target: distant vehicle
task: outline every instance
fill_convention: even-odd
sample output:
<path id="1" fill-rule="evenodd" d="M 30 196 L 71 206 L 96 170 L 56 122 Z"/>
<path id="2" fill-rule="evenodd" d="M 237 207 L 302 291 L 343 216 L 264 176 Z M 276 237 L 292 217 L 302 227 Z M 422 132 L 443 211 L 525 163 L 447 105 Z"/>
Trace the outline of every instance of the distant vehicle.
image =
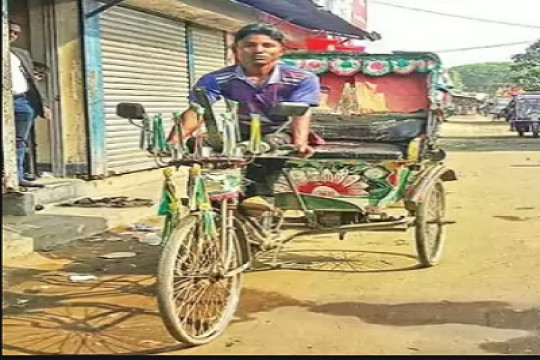
<path id="1" fill-rule="evenodd" d="M 494 119 L 498 119 L 504 117 L 504 109 L 507 107 L 511 100 L 511 98 L 495 98 L 488 102 L 489 103 L 488 110 L 488 114 L 493 116 Z"/>
<path id="2" fill-rule="evenodd" d="M 516 95 L 508 107 L 508 114 L 511 131 L 516 131 L 520 137 L 524 136 L 526 132 L 532 132 L 533 137 L 538 138 L 540 133 L 540 94 L 523 94 L 519 95 Z"/>

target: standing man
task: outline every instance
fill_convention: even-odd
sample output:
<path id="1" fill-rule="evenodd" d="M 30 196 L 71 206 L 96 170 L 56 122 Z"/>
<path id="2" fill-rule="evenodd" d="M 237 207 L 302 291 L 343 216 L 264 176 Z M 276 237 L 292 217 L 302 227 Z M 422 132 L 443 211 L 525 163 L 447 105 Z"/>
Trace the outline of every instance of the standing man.
<path id="1" fill-rule="evenodd" d="M 50 120 L 51 112 L 49 108 L 44 105 L 43 98 L 36 84 L 33 63 L 30 54 L 25 50 L 20 48 L 12 47 L 10 57 L 11 62 L 12 84 L 12 89 L 14 101 L 14 111 L 16 134 L 17 160 L 18 170 L 19 185 L 25 187 L 43 187 L 43 185 L 34 183 L 24 178 L 24 164 L 28 138 L 36 117 L 40 116 Z M 21 35 L 22 30 L 20 25 L 12 22 L 9 25 L 10 35 L 10 43 L 16 41 Z"/>
<path id="2" fill-rule="evenodd" d="M 280 63 L 279 58 L 284 52 L 284 35 L 274 27 L 256 23 L 244 26 L 236 33 L 233 48 L 239 65 L 229 66 L 202 76 L 194 87 L 205 87 L 211 104 L 224 97 L 239 103 L 239 117 L 241 134 L 245 141 L 249 135 L 249 114 L 258 114 L 262 116 L 261 128 L 263 135 L 274 132 L 287 121 L 286 117 L 272 115 L 271 110 L 278 102 L 296 102 L 307 103 L 314 107 L 320 104 L 320 83 L 316 75 L 298 68 Z M 309 157 L 314 151 L 309 144 L 311 117 L 311 110 L 304 115 L 294 117 L 290 131 L 299 156 Z M 254 186 L 247 189 L 247 196 L 272 196 L 269 186 L 273 184 L 272 170 L 257 165 L 248 167 L 246 177 L 252 181 Z M 195 109 L 188 109 L 182 115 L 183 138 L 187 138 L 201 126 Z M 190 96 L 190 102 L 197 102 L 193 92 Z"/>

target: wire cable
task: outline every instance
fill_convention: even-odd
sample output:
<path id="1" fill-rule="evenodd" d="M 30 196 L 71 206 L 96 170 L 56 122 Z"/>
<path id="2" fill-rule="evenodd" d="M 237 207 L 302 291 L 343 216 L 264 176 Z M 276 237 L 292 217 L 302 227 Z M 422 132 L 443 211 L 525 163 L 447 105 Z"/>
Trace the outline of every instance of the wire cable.
<path id="1" fill-rule="evenodd" d="M 376 4 L 393 7 L 414 11 L 428 13 L 443 16 L 475 21 L 503 25 L 520 27 L 536 29 L 540 29 L 540 25 L 522 24 L 515 23 L 475 17 L 456 14 L 447 13 L 418 8 L 400 5 L 389 3 L 382 1 L 372 0 L 371 2 Z"/>
<path id="2" fill-rule="evenodd" d="M 462 51 L 475 50 L 493 48 L 512 46 L 526 44 L 530 44 L 536 41 L 537 40 L 532 40 L 530 41 L 525 41 L 508 43 L 498 44 L 479 46 L 463 48 L 449 49 L 434 51 L 436 53 L 442 53 L 455 52 Z"/>

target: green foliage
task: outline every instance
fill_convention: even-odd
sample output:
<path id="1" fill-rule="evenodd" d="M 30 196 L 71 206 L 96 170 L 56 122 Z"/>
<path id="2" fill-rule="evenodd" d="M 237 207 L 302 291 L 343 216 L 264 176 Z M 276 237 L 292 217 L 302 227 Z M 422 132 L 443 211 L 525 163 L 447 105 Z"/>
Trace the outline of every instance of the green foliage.
<path id="1" fill-rule="evenodd" d="M 450 70 L 449 73 L 451 79 L 454 87 L 454 89 L 460 90 L 464 90 L 464 86 L 462 78 L 460 72 L 453 70 L 455 71 Z"/>
<path id="2" fill-rule="evenodd" d="M 492 62 L 490 63 L 482 63 L 463 65 L 450 68 L 449 71 L 457 89 L 467 92 L 480 92 L 493 94 L 498 88 L 506 88 L 513 85 L 514 83 L 510 76 L 510 70 L 513 62 Z"/>
<path id="3" fill-rule="evenodd" d="M 526 49 L 525 53 L 513 56 L 514 63 L 511 66 L 511 78 L 517 86 L 521 86 L 525 91 L 540 91 L 540 39 Z"/>

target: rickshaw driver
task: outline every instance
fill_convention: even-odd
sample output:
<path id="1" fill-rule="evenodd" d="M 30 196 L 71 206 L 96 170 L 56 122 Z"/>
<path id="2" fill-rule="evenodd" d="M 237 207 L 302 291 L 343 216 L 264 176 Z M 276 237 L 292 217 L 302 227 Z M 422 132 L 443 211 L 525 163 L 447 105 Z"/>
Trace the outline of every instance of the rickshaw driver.
<path id="1" fill-rule="evenodd" d="M 320 104 L 320 84 L 317 75 L 279 62 L 279 58 L 284 52 L 284 35 L 274 27 L 257 23 L 247 25 L 240 29 L 235 36 L 233 49 L 239 64 L 225 67 L 219 70 L 206 74 L 199 79 L 195 87 L 205 87 L 210 102 L 214 103 L 222 97 L 239 102 L 239 112 L 240 131 L 244 140 L 249 139 L 249 113 L 262 115 L 261 128 L 263 135 L 274 132 L 286 122 L 286 118 L 271 114 L 272 107 L 280 102 L 295 102 L 306 103 L 314 107 Z M 296 148 L 297 156 L 308 157 L 314 153 L 309 143 L 311 118 L 311 110 L 305 114 L 293 117 L 291 128 L 292 141 Z M 249 166 L 245 177 L 252 181 L 254 186 L 248 186 L 245 196 L 272 196 L 268 188 L 274 179 L 272 169 L 265 169 L 264 160 L 257 165 Z M 191 108 L 182 113 L 181 120 L 184 139 L 190 137 L 201 125 L 195 109 Z M 179 141 L 171 131 L 169 142 Z M 194 92 L 188 97 L 192 103 L 196 103 Z"/>

